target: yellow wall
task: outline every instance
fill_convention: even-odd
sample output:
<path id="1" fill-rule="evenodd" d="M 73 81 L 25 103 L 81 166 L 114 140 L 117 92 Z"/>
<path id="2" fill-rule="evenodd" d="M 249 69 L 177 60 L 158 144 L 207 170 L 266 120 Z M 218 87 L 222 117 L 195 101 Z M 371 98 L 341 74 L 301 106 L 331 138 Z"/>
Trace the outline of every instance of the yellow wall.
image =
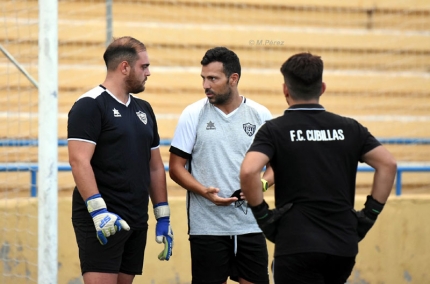
<path id="1" fill-rule="evenodd" d="M 418 195 L 410 196 L 404 195 L 400 197 L 392 196 L 376 224 L 365 239 L 360 244 L 360 250 L 355 268 L 349 280 L 349 284 L 368 283 L 388 283 L 392 284 L 403 283 L 415 283 L 419 284 L 430 283 L 430 228 L 428 220 L 430 213 L 430 195 Z M 30 283 L 26 280 L 13 277 L 14 273 L 27 276 L 37 282 L 37 276 L 37 211 L 37 199 L 24 198 L 5 201 L 0 202 L 0 227 L 2 231 L 0 238 L 1 243 L 0 258 L 0 278 L 2 283 Z M 175 241 L 172 259 L 167 262 L 162 262 L 157 259 L 158 254 L 162 249 L 162 245 L 156 244 L 154 229 L 155 222 L 151 212 L 147 247 L 143 275 L 135 278 L 135 284 L 181 283 L 180 284 L 190 283 L 190 266 L 189 247 L 187 235 L 187 223 L 184 197 L 170 197 L 171 215 L 171 221 L 175 236 Z M 76 284 L 83 283 L 80 274 L 78 257 L 74 234 L 71 224 L 71 198 L 60 198 L 58 222 L 59 226 L 59 267 L 58 284 Z M 366 196 L 357 196 L 356 208 L 361 208 Z M 269 254 L 273 254 L 273 245 L 269 243 Z M 273 204 L 273 197 L 268 197 L 269 204 Z"/>

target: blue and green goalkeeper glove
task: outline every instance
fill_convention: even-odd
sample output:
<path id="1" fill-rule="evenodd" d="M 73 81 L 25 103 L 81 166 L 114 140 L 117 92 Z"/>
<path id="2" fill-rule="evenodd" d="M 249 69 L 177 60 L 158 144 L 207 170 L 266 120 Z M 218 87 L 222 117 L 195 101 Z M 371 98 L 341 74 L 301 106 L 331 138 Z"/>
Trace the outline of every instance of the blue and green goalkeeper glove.
<path id="1" fill-rule="evenodd" d="M 173 232 L 170 225 L 170 210 L 167 202 L 160 202 L 154 206 L 154 214 L 157 221 L 156 228 L 156 243 L 164 243 L 164 248 L 162 252 L 158 256 L 158 260 L 169 260 L 172 255 L 173 243 Z"/>
<path id="2" fill-rule="evenodd" d="M 107 243 L 107 237 L 114 235 L 118 231 L 123 229 L 129 232 L 130 228 L 126 221 L 122 219 L 116 214 L 107 211 L 106 203 L 100 194 L 96 194 L 86 199 L 86 204 L 88 211 L 93 219 L 94 224 L 97 232 L 97 237 L 101 244 L 104 245 Z"/>

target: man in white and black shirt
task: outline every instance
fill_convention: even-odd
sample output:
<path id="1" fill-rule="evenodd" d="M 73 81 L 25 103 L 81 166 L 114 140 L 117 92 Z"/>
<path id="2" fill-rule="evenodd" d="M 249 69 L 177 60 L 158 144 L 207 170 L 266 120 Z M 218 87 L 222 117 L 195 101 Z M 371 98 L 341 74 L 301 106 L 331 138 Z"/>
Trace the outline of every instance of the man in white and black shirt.
<path id="1" fill-rule="evenodd" d="M 187 207 L 192 263 L 192 283 L 225 283 L 228 277 L 241 283 L 268 283 L 268 257 L 266 241 L 251 212 L 247 210 L 246 203 L 242 204 L 243 200 L 238 200 L 239 196 L 231 197 L 234 192 L 240 189 L 239 171 L 244 155 L 251 144 L 258 128 L 271 118 L 271 114 L 267 108 L 251 100 L 239 95 L 237 86 L 240 78 L 241 70 L 239 59 L 234 52 L 224 47 L 217 47 L 207 51 L 201 62 L 202 66 L 201 76 L 206 97 L 186 107 L 181 115 L 171 144 L 169 165 L 171 178 L 188 191 L 187 196 Z M 273 177 L 269 166 L 264 176 L 272 185 Z"/>

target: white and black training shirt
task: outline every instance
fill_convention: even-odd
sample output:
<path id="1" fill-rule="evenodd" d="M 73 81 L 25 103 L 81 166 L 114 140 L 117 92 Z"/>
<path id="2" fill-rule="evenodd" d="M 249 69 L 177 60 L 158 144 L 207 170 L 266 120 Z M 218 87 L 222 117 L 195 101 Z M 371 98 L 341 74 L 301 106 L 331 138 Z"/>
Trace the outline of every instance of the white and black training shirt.
<path id="1" fill-rule="evenodd" d="M 170 152 L 188 160 L 188 169 L 196 180 L 206 187 L 215 187 L 220 189 L 218 196 L 223 197 L 230 197 L 234 191 L 240 188 L 239 172 L 241 164 L 246 153 L 254 138 L 255 134 L 262 124 L 273 117 L 267 108 L 251 100 L 244 98 L 240 106 L 235 110 L 227 115 L 204 98 L 186 107 L 180 117 L 171 145 Z M 236 207 L 234 203 L 229 206 L 218 206 L 200 195 L 188 191 L 187 198 L 187 205 L 190 235 L 237 235 L 249 233 L 261 232 L 250 210 L 246 210 L 245 203 L 242 208 Z"/>

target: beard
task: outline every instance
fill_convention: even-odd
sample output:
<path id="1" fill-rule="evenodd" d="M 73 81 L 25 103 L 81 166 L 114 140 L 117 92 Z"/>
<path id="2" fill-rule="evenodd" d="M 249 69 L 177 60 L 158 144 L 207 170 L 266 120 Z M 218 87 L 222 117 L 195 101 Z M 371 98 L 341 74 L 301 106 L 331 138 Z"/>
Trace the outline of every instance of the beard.
<path id="1" fill-rule="evenodd" d="M 134 73 L 135 72 L 131 72 L 129 76 L 127 78 L 125 82 L 126 83 L 127 93 L 137 94 L 142 92 L 145 90 L 144 81 L 139 81 L 136 77 Z"/>
<path id="2" fill-rule="evenodd" d="M 230 101 L 232 96 L 231 91 L 231 90 L 228 86 L 226 92 L 222 93 L 215 93 L 209 89 L 206 89 L 205 91 L 206 95 L 208 93 L 215 95 L 211 98 L 208 98 L 210 103 L 216 105 L 223 105 Z"/>

